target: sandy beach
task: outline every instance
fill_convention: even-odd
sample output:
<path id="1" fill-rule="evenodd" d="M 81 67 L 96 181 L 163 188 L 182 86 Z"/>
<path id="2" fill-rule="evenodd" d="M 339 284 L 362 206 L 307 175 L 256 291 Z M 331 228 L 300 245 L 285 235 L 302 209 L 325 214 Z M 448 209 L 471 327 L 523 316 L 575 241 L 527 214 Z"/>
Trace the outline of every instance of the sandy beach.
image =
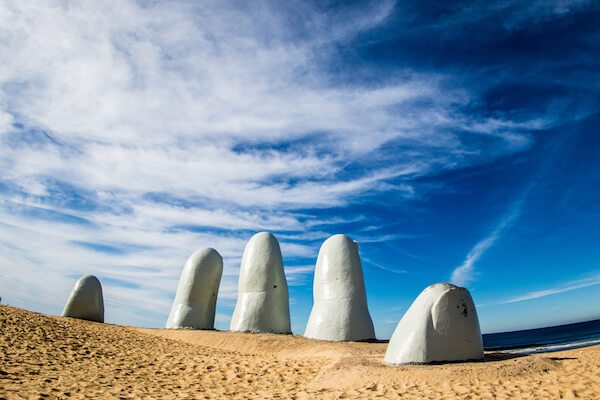
<path id="1" fill-rule="evenodd" d="M 0 306 L 0 398 L 8 399 L 105 398 L 187 399 L 250 398 L 330 399 L 353 398 L 448 399 L 600 399 L 600 346 L 559 352 L 516 357 L 487 353 L 485 361 L 421 366 L 391 366 L 382 362 L 387 343 L 333 343 L 307 339 L 300 336 L 236 333 L 213 331 L 178 331 L 118 326 L 39 314 L 7 306 Z"/>

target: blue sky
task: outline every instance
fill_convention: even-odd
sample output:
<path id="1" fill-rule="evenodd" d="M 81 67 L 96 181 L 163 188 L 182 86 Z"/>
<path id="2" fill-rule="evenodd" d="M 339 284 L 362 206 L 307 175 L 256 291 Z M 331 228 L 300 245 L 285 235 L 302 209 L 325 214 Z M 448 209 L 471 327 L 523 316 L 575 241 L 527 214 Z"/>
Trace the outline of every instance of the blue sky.
<path id="1" fill-rule="evenodd" d="M 428 285 L 446 280 L 466 286 L 474 296 L 484 333 L 599 318 L 600 274 L 600 88 L 600 5 L 590 1 L 556 1 L 392 2 L 258 2 L 60 1 L 28 2 L 0 1 L 0 233 L 0 295 L 5 303 L 48 314 L 59 314 L 74 283 L 82 274 L 97 274 L 104 286 L 107 322 L 150 327 L 164 326 L 184 260 L 199 247 L 215 247 L 225 260 L 217 308 L 217 328 L 227 329 L 236 299 L 239 264 L 245 243 L 256 231 L 274 232 L 281 244 L 289 283 L 293 333 L 302 334 L 312 305 L 312 277 L 319 246 L 331 234 L 345 233 L 359 243 L 370 309 L 379 338 L 387 338 L 414 298 Z"/>

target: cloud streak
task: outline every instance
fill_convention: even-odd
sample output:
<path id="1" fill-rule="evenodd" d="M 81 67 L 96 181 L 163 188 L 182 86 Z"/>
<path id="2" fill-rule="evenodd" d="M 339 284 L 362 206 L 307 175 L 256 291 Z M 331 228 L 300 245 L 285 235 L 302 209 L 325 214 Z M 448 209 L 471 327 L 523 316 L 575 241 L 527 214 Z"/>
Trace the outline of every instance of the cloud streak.
<path id="1" fill-rule="evenodd" d="M 499 302 L 498 304 L 508 304 L 531 300 L 562 293 L 592 286 L 600 285 L 600 276 L 595 276 L 595 277 L 579 280 L 568 282 L 557 287 L 536 291 L 530 292 L 520 296 Z"/>
<path id="2" fill-rule="evenodd" d="M 464 286 L 475 279 L 475 265 L 480 259 L 494 244 L 500 237 L 503 232 L 511 226 L 521 213 L 522 202 L 525 196 L 524 195 L 512 204 L 507 214 L 505 214 L 491 233 L 476 244 L 473 248 L 467 255 L 463 263 L 452 272 L 450 281 L 459 286 Z"/>

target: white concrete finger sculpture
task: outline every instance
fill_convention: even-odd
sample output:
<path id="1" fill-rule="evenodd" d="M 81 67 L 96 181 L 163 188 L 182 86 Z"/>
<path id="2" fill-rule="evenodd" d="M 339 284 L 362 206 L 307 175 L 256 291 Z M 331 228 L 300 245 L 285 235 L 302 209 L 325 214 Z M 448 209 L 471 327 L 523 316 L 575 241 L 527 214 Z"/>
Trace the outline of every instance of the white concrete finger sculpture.
<path id="1" fill-rule="evenodd" d="M 232 318 L 230 327 L 230 331 L 242 331 L 291 334 L 288 287 L 284 272 L 281 252 L 278 241 L 271 233 L 262 232 L 254 235 L 246 245 L 241 262 L 238 290 L 238 298 Z"/>
<path id="2" fill-rule="evenodd" d="M 374 328 L 367 306 L 367 301 L 362 269 L 358 249 L 358 244 L 345 235 L 338 234 L 327 239 L 321 247 L 318 255 L 314 278 L 313 293 L 314 303 L 305 332 L 304 336 L 310 338 L 333 341 L 355 341 L 375 338 Z"/>
<path id="3" fill-rule="evenodd" d="M 189 257 L 183 269 L 179 282 L 176 294 L 166 325 L 167 329 L 214 329 L 214 324 L 216 304 L 223 267 L 222 258 L 217 251 L 211 248 L 204 248 L 196 251 Z"/>
<path id="4" fill-rule="evenodd" d="M 389 342 L 385 357 L 385 361 L 392 364 L 419 364 L 448 361 L 478 360 L 483 358 L 483 347 L 478 318 L 474 304 L 468 290 L 448 283 L 439 283 L 428 287 L 418 296 L 398 324 Z"/>
<path id="5" fill-rule="evenodd" d="M 64 317 L 70 317 L 99 322 L 104 322 L 104 309 L 102 287 L 100 282 L 94 275 L 88 275 L 79 279 L 72 290 L 64 308 L 62 315 Z"/>

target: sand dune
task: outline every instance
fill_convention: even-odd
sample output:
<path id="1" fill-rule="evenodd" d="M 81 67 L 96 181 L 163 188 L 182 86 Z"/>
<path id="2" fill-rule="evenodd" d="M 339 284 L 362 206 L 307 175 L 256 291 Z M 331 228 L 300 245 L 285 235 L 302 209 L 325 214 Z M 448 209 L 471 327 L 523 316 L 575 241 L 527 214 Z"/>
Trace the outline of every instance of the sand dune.
<path id="1" fill-rule="evenodd" d="M 25 398 L 141 398 L 154 399 L 251 398 L 336 399 L 340 398 L 463 399 L 557 399 L 561 398 L 600 399 L 600 346 L 553 353 L 510 358 L 496 354 L 486 354 L 486 361 L 422 366 L 390 366 L 383 363 L 386 343 L 330 343 L 295 336 L 205 331 L 176 331 L 133 328 L 39 314 L 0 305 L 0 398 L 12 399 Z"/>

